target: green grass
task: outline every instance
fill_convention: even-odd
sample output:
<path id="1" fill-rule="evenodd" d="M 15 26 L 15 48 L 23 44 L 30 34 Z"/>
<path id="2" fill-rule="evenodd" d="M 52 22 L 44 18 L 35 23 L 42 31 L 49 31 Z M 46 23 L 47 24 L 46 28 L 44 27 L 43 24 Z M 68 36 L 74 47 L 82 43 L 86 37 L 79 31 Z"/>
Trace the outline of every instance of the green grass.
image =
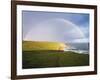
<path id="1" fill-rule="evenodd" d="M 84 66 L 89 65 L 89 55 L 87 54 L 80 54 L 72 52 L 63 52 L 59 51 L 47 50 L 34 50 L 32 51 L 23 51 L 23 53 L 22 57 L 23 55 L 22 60 L 23 64 L 23 68 L 40 68 L 55 67 L 61 67 L 76 66 Z"/>
<path id="2" fill-rule="evenodd" d="M 63 43 L 53 42 L 46 42 L 38 41 L 40 42 L 36 41 L 23 41 L 22 48 L 23 46 L 22 51 L 23 49 L 22 60 L 23 68 L 40 68 L 55 67 L 61 67 L 76 66 L 84 66 L 89 65 L 89 55 L 87 54 L 80 54 L 73 52 L 64 52 L 63 50 L 59 50 L 59 47 L 61 47 L 61 45 L 65 45 Z M 69 47 L 69 45 L 66 46 Z"/>

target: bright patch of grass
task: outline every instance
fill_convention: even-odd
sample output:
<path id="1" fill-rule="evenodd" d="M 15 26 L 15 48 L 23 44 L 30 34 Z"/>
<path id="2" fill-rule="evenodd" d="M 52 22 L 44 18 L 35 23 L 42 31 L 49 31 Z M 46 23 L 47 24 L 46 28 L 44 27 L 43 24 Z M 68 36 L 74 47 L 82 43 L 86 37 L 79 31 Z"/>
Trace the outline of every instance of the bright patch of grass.
<path id="1" fill-rule="evenodd" d="M 58 42 L 54 42 L 40 41 L 23 41 L 22 45 L 23 51 L 27 51 L 40 50 L 60 50 L 61 48 L 61 47 L 65 47 L 66 46 L 66 48 L 69 48 L 69 45 L 66 44 L 66 45 L 64 43 Z M 64 48 L 61 49 L 63 50 Z"/>

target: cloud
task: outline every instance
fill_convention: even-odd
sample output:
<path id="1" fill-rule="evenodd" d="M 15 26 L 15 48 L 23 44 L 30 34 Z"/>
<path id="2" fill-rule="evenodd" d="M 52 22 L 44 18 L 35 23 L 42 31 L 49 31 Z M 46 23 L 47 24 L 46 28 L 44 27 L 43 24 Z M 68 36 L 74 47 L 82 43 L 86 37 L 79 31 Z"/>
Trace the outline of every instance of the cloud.
<path id="1" fill-rule="evenodd" d="M 85 38 L 81 39 L 75 39 L 70 42 L 77 43 L 85 43 L 89 42 L 89 39 L 88 38 Z"/>
<path id="2" fill-rule="evenodd" d="M 85 38 L 84 34 L 80 29 L 78 26 L 67 20 L 60 18 L 54 18 L 52 19 L 46 20 L 39 23 L 35 26 L 31 28 L 27 34 L 23 39 L 25 40 L 40 41 L 51 41 L 56 42 L 54 41 L 61 42 L 69 42 L 73 40 L 80 39 L 81 39 Z"/>
<path id="3" fill-rule="evenodd" d="M 87 37 L 88 39 L 89 35 L 89 26 L 87 25 L 85 26 L 81 26 L 80 28 L 83 32 L 86 38 Z"/>

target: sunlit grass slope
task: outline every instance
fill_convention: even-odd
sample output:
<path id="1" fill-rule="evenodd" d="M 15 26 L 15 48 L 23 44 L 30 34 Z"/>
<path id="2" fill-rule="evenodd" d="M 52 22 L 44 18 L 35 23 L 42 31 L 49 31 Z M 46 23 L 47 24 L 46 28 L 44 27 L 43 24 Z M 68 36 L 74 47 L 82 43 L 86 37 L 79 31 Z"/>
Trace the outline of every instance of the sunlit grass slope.
<path id="1" fill-rule="evenodd" d="M 68 46 L 63 43 L 57 42 L 50 42 L 40 41 L 42 42 L 38 41 L 23 41 L 23 51 L 37 50 L 57 50 L 62 49 L 63 51 L 64 47 L 69 48 L 69 44 Z"/>

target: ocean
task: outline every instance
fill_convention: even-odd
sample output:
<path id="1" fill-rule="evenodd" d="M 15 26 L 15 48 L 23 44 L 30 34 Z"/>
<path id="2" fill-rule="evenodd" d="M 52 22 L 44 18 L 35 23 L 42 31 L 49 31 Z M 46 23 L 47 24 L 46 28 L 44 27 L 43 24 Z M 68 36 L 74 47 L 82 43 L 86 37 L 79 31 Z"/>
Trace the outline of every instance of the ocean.
<path id="1" fill-rule="evenodd" d="M 70 49 L 66 49 L 66 47 L 64 51 L 70 51 L 79 53 L 88 54 L 89 54 L 89 43 L 69 43 Z M 67 43 L 66 45 L 68 45 Z"/>

